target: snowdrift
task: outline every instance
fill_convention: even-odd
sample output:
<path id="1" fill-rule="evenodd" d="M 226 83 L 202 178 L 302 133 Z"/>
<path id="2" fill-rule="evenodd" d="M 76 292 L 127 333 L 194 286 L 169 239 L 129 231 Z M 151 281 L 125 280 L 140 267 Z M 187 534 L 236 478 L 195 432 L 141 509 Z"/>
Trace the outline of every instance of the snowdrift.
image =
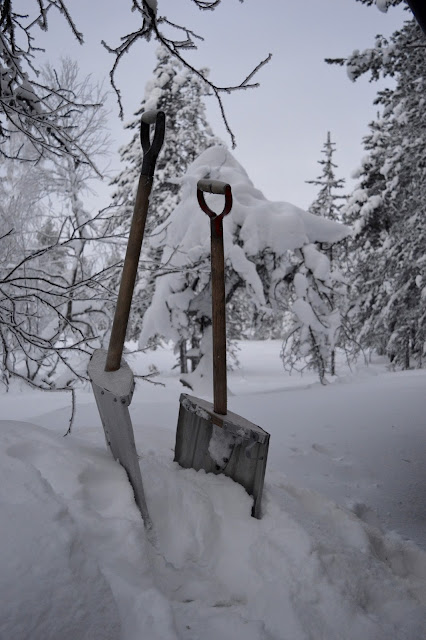
<path id="1" fill-rule="evenodd" d="M 215 640 L 219 637 L 240 640 L 421 640 L 426 626 L 426 554 L 414 544 L 393 533 L 384 534 L 359 506 L 357 515 L 311 489 L 295 485 L 281 470 L 288 467 L 283 461 L 279 432 L 265 486 L 263 520 L 251 519 L 251 498 L 231 479 L 183 469 L 173 462 L 172 444 L 177 412 L 178 380 L 169 378 L 168 388 L 156 388 L 148 394 L 145 386 L 137 391 L 133 408 L 137 443 L 149 508 L 157 538 L 154 547 L 147 539 L 125 472 L 107 453 L 91 394 L 80 394 L 76 434 L 63 439 L 58 426 L 66 407 L 60 408 L 57 395 L 45 398 L 42 407 L 28 390 L 11 399 L 11 407 L 21 400 L 21 414 L 44 411 L 42 417 L 26 422 L 0 420 L 1 565 L 0 570 L 0 638 L 18 640 L 99 639 L 130 640 Z M 276 401 L 267 403 L 262 387 L 268 379 L 265 345 L 257 343 L 265 358 L 253 361 L 252 367 L 263 379 L 246 397 L 238 391 L 250 382 L 236 373 L 230 381 L 248 412 L 259 404 L 287 417 L 280 439 L 299 444 L 290 434 L 299 417 L 288 413 L 290 393 L 272 394 Z M 311 393 L 299 385 L 299 392 L 310 402 L 325 402 L 323 388 Z M 413 398 L 412 378 L 398 378 L 398 388 L 404 385 L 409 398 Z M 327 397 L 345 397 L 341 384 L 327 389 Z M 325 458 L 326 446 L 316 443 L 312 454 Z M 264 419 L 273 424 L 273 415 L 264 408 Z M 309 469 L 299 456 L 298 469 Z M 269 383 L 278 383 L 275 372 Z M 49 425 L 49 430 L 33 422 Z"/>

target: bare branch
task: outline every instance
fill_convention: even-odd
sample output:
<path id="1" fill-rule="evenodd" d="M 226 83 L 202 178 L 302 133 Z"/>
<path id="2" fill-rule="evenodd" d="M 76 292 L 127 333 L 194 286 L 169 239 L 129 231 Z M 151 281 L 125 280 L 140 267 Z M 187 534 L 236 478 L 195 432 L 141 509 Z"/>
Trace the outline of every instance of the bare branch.
<path id="1" fill-rule="evenodd" d="M 124 54 L 128 52 L 137 40 L 144 39 L 148 41 L 154 36 L 163 46 L 189 70 L 201 79 L 210 90 L 216 98 L 225 127 L 231 139 L 233 149 L 236 145 L 236 140 L 227 118 L 222 97 L 223 92 L 229 94 L 237 90 L 255 88 L 259 86 L 257 82 L 250 85 L 250 81 L 260 69 L 270 61 L 272 54 L 270 54 L 255 67 L 240 84 L 226 86 L 219 86 L 207 78 L 202 70 L 197 69 L 184 58 L 181 51 L 197 48 L 196 40 L 203 40 L 203 38 L 184 26 L 173 23 L 165 17 L 157 17 L 156 13 L 145 0 L 140 3 L 134 0 L 132 10 L 139 12 L 142 18 L 142 25 L 140 29 L 122 37 L 122 43 L 115 49 L 102 40 L 103 46 L 111 53 L 115 55 L 115 60 L 110 73 L 110 81 L 117 97 L 120 118 L 124 117 L 120 90 L 117 85 L 115 79 L 116 70 Z M 168 38 L 160 28 L 163 24 L 185 33 L 186 38 L 182 40 Z M 219 5 L 221 0 L 193 0 L 200 10 L 214 10 Z"/>
<path id="2" fill-rule="evenodd" d="M 42 157 L 50 154 L 59 155 L 68 154 L 82 162 L 89 162 L 80 145 L 76 144 L 73 135 L 73 116 L 87 109 L 94 109 L 97 105 L 76 101 L 67 88 L 57 81 L 50 85 L 39 81 L 40 71 L 34 64 L 37 54 L 44 49 L 35 46 L 33 31 L 37 27 L 47 31 L 47 13 L 53 8 L 62 14 L 79 42 L 83 44 L 83 37 L 76 27 L 63 0 L 36 0 L 37 9 L 35 17 L 29 19 L 29 15 L 20 15 L 13 10 L 11 1 L 7 0 L 0 9 L 0 69 L 1 81 L 0 110 L 0 154 L 6 157 L 10 157 L 4 150 L 8 140 L 17 134 L 23 133 L 32 145 L 33 154 L 23 156 L 23 147 L 16 152 L 15 159 L 36 162 Z"/>

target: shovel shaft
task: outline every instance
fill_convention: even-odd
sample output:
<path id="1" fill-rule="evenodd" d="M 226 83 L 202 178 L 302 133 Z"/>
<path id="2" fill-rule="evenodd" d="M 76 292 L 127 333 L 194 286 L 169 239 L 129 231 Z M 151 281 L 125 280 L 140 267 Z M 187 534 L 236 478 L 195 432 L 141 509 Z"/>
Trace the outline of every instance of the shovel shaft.
<path id="1" fill-rule="evenodd" d="M 213 380 L 214 412 L 225 415 L 227 412 L 227 378 L 226 355 L 226 328 L 225 299 L 224 254 L 222 220 L 211 219 L 211 256 L 212 288 L 212 321 L 213 343 Z"/>
<path id="2" fill-rule="evenodd" d="M 225 279 L 223 235 L 223 218 L 231 211 L 233 199 L 230 185 L 221 181 L 206 179 L 198 180 L 197 189 L 197 198 L 201 208 L 210 217 L 211 235 L 211 270 L 212 292 L 212 323 L 213 345 L 213 384 L 214 412 L 223 415 L 227 415 L 227 383 L 226 350 Z M 204 198 L 204 192 L 225 195 L 224 209 L 218 216 L 207 204 Z"/>
<path id="3" fill-rule="evenodd" d="M 117 371 L 120 366 L 137 272 L 149 203 L 149 196 L 151 192 L 156 161 L 164 140 L 165 128 L 165 115 L 163 111 L 150 111 L 142 114 L 140 132 L 143 154 L 142 170 L 140 175 L 123 269 L 113 323 L 105 366 L 107 372 Z M 150 124 L 155 124 L 154 139 L 150 139 Z"/>
<path id="4" fill-rule="evenodd" d="M 119 369 L 124 345 L 136 277 L 147 215 L 150 194 L 152 186 L 152 178 L 141 174 L 139 181 L 134 210 L 120 285 L 107 356 L 105 367 L 105 371 L 115 371 Z"/>

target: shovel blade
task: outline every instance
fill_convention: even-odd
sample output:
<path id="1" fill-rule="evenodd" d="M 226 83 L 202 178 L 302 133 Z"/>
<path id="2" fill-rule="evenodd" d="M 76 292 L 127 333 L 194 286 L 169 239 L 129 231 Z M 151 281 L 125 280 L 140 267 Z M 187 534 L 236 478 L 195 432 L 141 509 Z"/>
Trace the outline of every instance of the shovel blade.
<path id="1" fill-rule="evenodd" d="M 146 503 L 138 457 L 136 449 L 132 425 L 128 407 L 132 399 L 134 388 L 134 379 L 132 371 L 126 362 L 122 359 L 119 371 L 104 372 L 107 351 L 100 349 L 94 352 L 88 366 L 88 371 L 104 431 L 107 445 L 113 456 L 125 469 L 134 492 L 135 499 L 144 520 L 145 526 L 150 528 L 151 524 Z"/>
<path id="2" fill-rule="evenodd" d="M 222 473 L 242 485 L 254 500 L 252 516 L 259 519 L 261 515 L 261 502 L 269 443 L 269 434 L 258 426 L 232 412 L 222 415 L 215 413 L 211 402 L 186 394 L 181 394 L 179 415 L 176 435 L 175 460 L 184 468 L 204 469 L 208 473 Z"/>

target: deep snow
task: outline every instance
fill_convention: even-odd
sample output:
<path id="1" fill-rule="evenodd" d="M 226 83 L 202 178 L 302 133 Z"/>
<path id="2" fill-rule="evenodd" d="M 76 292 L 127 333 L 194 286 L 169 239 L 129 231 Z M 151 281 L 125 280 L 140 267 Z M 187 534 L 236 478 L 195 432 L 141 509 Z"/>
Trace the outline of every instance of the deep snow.
<path id="1" fill-rule="evenodd" d="M 0 638 L 5 640 L 77 638 L 135 640 L 201 639 L 288 640 L 422 640 L 426 627 L 426 553 L 425 506 L 424 423 L 426 371 L 390 372 L 381 361 L 348 373 L 324 389 L 312 375 L 287 376 L 278 357 L 280 342 L 244 342 L 240 353 L 241 367 L 229 375 L 229 407 L 272 433 L 261 522 L 250 517 L 251 500 L 241 487 L 225 477 L 181 469 L 172 460 L 180 388 L 171 351 L 160 349 L 143 357 L 127 358 L 136 373 L 143 373 L 152 361 L 158 366 L 164 387 L 139 383 L 130 407 L 147 498 L 157 537 L 156 546 L 149 544 L 124 471 L 108 454 L 91 390 L 79 392 L 76 420 L 71 436 L 63 438 L 70 409 L 67 396 L 16 389 L 0 397 L 0 509 Z"/>

